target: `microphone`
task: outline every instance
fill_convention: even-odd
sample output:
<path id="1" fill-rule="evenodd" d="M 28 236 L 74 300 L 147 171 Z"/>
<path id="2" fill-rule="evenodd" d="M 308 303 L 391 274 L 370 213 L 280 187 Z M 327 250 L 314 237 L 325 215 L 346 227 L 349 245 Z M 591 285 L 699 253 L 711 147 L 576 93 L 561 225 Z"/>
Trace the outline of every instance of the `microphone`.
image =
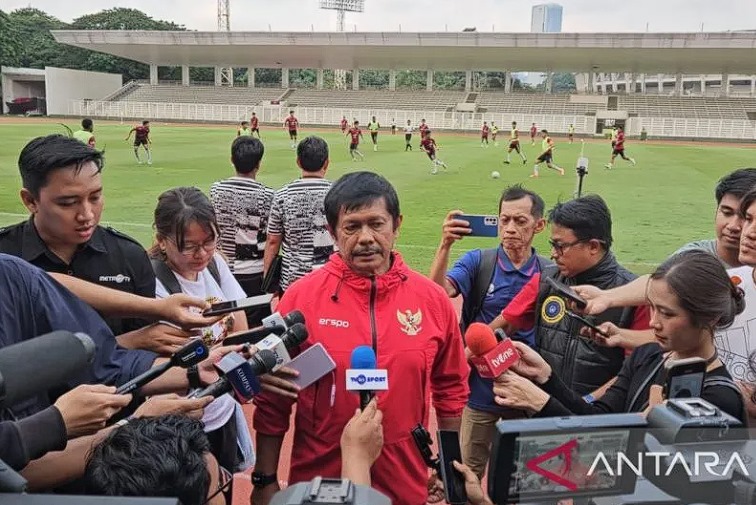
<path id="1" fill-rule="evenodd" d="M 273 370 L 274 372 L 290 362 L 291 360 L 288 350 L 297 346 L 307 339 L 308 333 L 304 324 L 300 323 L 296 323 L 289 327 L 280 337 L 272 334 L 268 336 L 256 344 L 258 350 L 269 350 L 274 353 L 276 360 L 276 364 Z"/>
<path id="2" fill-rule="evenodd" d="M 261 350 L 254 354 L 250 359 L 246 361 L 239 353 L 230 353 L 223 357 L 216 365 L 222 376 L 219 380 L 203 389 L 192 394 L 189 398 L 201 398 L 209 396 L 217 398 L 227 393 L 233 392 L 236 400 L 240 403 L 248 403 L 261 389 L 256 377 L 272 371 L 276 363 L 275 354 L 269 350 Z"/>
<path id="3" fill-rule="evenodd" d="M 0 408 L 9 407 L 21 401 L 59 386 L 81 374 L 93 361 L 96 348 L 94 341 L 87 334 L 65 331 L 56 331 L 17 343 L 0 349 Z"/>
<path id="4" fill-rule="evenodd" d="M 276 312 L 262 319 L 262 327 L 269 327 L 282 326 L 286 329 L 296 323 L 305 323 L 305 319 L 301 311 L 294 310 L 283 316 L 278 312 Z"/>
<path id="5" fill-rule="evenodd" d="M 229 337 L 223 340 L 223 345 L 227 346 L 245 344 L 257 344 L 272 333 L 280 336 L 289 328 L 295 324 L 299 323 L 304 324 L 305 320 L 303 315 L 299 310 L 295 310 L 282 317 L 279 313 L 275 313 L 263 319 L 263 325 L 257 327 Z"/>
<path id="6" fill-rule="evenodd" d="M 465 334 L 465 342 L 474 356 L 469 360 L 475 367 L 481 377 L 486 378 L 496 378 L 507 370 L 518 361 L 520 357 L 512 341 L 508 337 L 497 343 L 497 337 L 489 326 L 482 323 L 471 323 Z"/>
<path id="7" fill-rule="evenodd" d="M 388 383 L 387 370 L 383 369 L 376 369 L 376 356 L 374 350 L 369 346 L 359 346 L 354 349 L 351 355 L 351 368 L 346 371 L 346 389 L 349 391 L 358 391 L 360 395 L 360 407 L 363 411 L 375 395 L 375 392 L 381 390 L 388 390 Z"/>
<path id="8" fill-rule="evenodd" d="M 127 394 L 145 385 L 163 374 L 169 369 L 176 366 L 183 368 L 188 368 L 199 363 L 207 358 L 209 354 L 209 350 L 201 339 L 192 339 L 184 346 L 178 350 L 170 357 L 168 361 L 150 369 L 120 386 L 116 391 L 117 394 Z"/>

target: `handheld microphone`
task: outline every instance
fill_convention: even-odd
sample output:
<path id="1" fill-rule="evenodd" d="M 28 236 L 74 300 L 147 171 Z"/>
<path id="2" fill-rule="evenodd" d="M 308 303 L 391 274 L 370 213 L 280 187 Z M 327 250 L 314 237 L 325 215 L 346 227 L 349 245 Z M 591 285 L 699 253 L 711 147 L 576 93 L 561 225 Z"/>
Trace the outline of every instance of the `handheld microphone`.
<path id="1" fill-rule="evenodd" d="M 246 361 L 239 353 L 229 353 L 215 365 L 223 375 L 219 380 L 203 389 L 192 394 L 190 398 L 201 398 L 209 396 L 217 398 L 227 393 L 233 392 L 236 400 L 240 403 L 248 403 L 260 390 L 260 385 L 256 377 L 263 374 L 271 372 L 276 363 L 274 352 L 267 350 L 260 350 Z"/>
<path id="2" fill-rule="evenodd" d="M 176 366 L 183 368 L 188 368 L 199 363 L 207 358 L 209 354 L 209 350 L 201 339 L 192 339 L 184 346 L 175 352 L 169 359 L 169 361 L 150 369 L 120 386 L 116 391 L 117 394 L 127 394 L 145 385 L 163 374 L 169 369 Z"/>
<path id="3" fill-rule="evenodd" d="M 92 363 L 96 349 L 94 341 L 87 334 L 65 331 L 56 331 L 17 343 L 0 349 L 0 408 L 13 405 L 21 401 L 59 386 L 81 374 Z"/>
<path id="4" fill-rule="evenodd" d="M 301 311 L 294 310 L 283 316 L 278 312 L 276 312 L 262 319 L 262 327 L 269 327 L 282 326 L 286 329 L 296 323 L 305 323 L 305 319 Z"/>
<path id="5" fill-rule="evenodd" d="M 303 315 L 299 310 L 295 310 L 282 317 L 277 312 L 263 319 L 263 325 L 254 328 L 235 335 L 230 336 L 223 340 L 223 345 L 227 346 L 245 344 L 252 344 L 256 345 L 263 339 L 271 334 L 281 335 L 290 327 L 298 323 L 304 324 L 305 320 Z"/>
<path id="6" fill-rule="evenodd" d="M 376 356 L 374 350 L 369 346 L 359 346 L 354 349 L 351 355 L 351 368 L 346 371 L 346 389 L 349 391 L 358 391 L 360 395 L 360 407 L 363 411 L 375 395 L 375 392 L 381 390 L 388 390 L 388 381 L 387 370 L 383 369 L 376 369 Z"/>
<path id="7" fill-rule="evenodd" d="M 520 356 L 511 340 L 507 338 L 497 343 L 497 337 L 489 326 L 482 323 L 471 323 L 465 334 L 465 342 L 474 356 L 469 360 L 475 367 L 481 377 L 486 378 L 496 378 L 506 371 L 519 360 Z"/>
<path id="8" fill-rule="evenodd" d="M 290 362 L 291 360 L 288 350 L 299 345 L 307 339 L 308 333 L 304 324 L 300 323 L 295 323 L 290 327 L 279 337 L 275 335 L 271 334 L 256 344 L 258 350 L 269 350 L 273 352 L 276 358 L 276 365 L 273 370 L 274 372 Z"/>

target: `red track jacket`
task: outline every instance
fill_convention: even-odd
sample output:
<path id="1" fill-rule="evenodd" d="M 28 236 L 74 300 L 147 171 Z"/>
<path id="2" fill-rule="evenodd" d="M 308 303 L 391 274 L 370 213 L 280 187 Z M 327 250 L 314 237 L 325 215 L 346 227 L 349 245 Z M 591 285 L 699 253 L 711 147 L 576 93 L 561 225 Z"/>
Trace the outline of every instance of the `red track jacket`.
<path id="1" fill-rule="evenodd" d="M 391 497 L 393 505 L 418 505 L 426 503 L 428 471 L 413 441 L 410 431 L 419 421 L 428 426 L 431 392 L 436 413 L 442 418 L 460 417 L 468 396 L 468 366 L 455 312 L 445 292 L 429 279 L 409 269 L 398 253 L 393 253 L 393 265 L 386 274 L 372 278 L 359 276 L 348 268 L 337 252 L 326 265 L 296 282 L 287 291 L 277 308 L 282 314 L 298 308 L 304 314 L 309 337 L 300 350 L 320 342 L 338 365 L 335 371 L 299 393 L 295 419 L 296 427 L 291 460 L 290 484 L 318 477 L 340 477 L 341 468 L 340 439 L 343 428 L 359 406 L 359 395 L 346 391 L 345 370 L 349 368 L 352 349 L 361 345 L 373 345 L 377 355 L 377 368 L 388 370 L 389 391 L 378 392 L 379 408 L 383 413 L 384 449 L 372 469 L 372 486 Z M 255 397 L 254 429 L 263 434 L 282 436 L 287 432 L 293 402 L 268 392 Z"/>

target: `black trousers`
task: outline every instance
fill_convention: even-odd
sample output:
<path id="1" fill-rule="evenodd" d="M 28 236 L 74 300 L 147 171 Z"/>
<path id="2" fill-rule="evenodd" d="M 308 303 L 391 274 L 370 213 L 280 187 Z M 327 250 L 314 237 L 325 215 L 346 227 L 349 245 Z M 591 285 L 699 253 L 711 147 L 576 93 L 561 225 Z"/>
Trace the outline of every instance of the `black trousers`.
<path id="1" fill-rule="evenodd" d="M 263 278 L 263 273 L 258 274 L 241 274 L 235 275 L 236 280 L 238 281 L 242 288 L 249 297 L 266 294 L 261 289 Z M 250 328 L 262 325 L 262 319 L 272 314 L 270 305 L 256 307 L 245 310 Z"/>

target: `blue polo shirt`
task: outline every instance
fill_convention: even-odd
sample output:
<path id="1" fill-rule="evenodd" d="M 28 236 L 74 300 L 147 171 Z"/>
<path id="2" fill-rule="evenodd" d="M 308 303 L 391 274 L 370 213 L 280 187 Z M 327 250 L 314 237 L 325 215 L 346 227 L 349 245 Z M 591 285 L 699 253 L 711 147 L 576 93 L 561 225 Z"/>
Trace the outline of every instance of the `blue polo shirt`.
<path id="1" fill-rule="evenodd" d="M 0 254 L 0 285 L 2 292 L 0 299 L 0 348 L 57 330 L 85 333 L 91 337 L 97 346 L 92 366 L 81 371 L 80 375 L 66 384 L 65 391 L 81 384 L 97 384 L 120 385 L 150 368 L 157 357 L 155 353 L 139 350 L 126 350 L 118 346 L 113 333 L 96 311 L 40 269 L 19 258 L 5 254 Z M 40 411 L 52 404 L 45 393 L 11 406 L 10 413 L 0 411 L 0 419 L 12 417 L 20 419 Z"/>
<path id="2" fill-rule="evenodd" d="M 499 246 L 493 280 L 484 299 L 481 311 L 473 321 L 487 324 L 494 320 L 527 283 L 540 269 L 534 248 L 528 261 L 519 269 L 514 266 L 503 249 Z M 468 300 L 475 283 L 475 277 L 481 261 L 481 249 L 466 252 L 460 259 L 447 273 L 447 277 L 455 286 L 464 299 Z M 497 413 L 507 410 L 494 403 L 493 380 L 481 378 L 473 366 L 469 377 L 470 395 L 467 405 L 477 410 Z M 534 348 L 535 342 L 535 330 L 531 329 L 526 331 L 519 331 L 509 336 L 514 340 L 522 341 Z"/>

